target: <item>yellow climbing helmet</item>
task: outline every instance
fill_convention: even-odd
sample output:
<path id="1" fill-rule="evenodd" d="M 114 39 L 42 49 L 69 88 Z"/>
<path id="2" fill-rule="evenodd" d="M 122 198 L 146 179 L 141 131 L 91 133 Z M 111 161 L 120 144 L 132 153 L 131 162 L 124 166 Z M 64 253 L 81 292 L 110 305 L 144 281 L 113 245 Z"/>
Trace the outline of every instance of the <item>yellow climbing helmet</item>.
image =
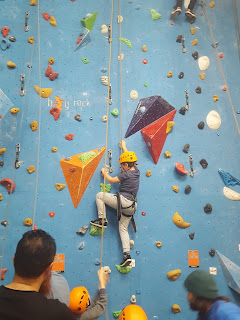
<path id="1" fill-rule="evenodd" d="M 119 158 L 119 162 L 120 164 L 126 162 L 136 162 L 138 160 L 136 154 L 132 151 L 128 151 L 123 153 L 122 153 L 120 157 Z"/>

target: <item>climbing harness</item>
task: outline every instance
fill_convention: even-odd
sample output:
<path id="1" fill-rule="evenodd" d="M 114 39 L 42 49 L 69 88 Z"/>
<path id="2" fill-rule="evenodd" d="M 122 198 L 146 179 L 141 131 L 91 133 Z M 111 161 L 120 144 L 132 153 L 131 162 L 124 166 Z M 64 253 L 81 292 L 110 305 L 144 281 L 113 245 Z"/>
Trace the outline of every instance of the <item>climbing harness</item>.
<path id="1" fill-rule="evenodd" d="M 135 233 L 136 233 L 136 224 L 134 219 L 134 215 L 136 210 L 133 211 L 135 212 L 131 215 L 127 214 L 122 212 L 122 210 L 132 208 L 136 209 L 135 208 L 135 204 L 137 203 L 137 199 L 132 195 L 133 201 L 131 205 L 127 207 L 123 208 L 121 202 L 121 196 L 119 192 L 118 191 L 115 195 L 117 198 L 117 218 L 119 222 L 120 220 L 122 215 L 126 217 L 131 218 L 131 222 Z"/>

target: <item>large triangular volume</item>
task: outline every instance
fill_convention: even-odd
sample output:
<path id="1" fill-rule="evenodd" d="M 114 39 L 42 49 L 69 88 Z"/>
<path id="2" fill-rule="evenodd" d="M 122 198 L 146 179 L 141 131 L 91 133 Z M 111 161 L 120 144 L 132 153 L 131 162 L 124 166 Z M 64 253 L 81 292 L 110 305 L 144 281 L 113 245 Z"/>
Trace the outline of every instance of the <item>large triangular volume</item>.
<path id="1" fill-rule="evenodd" d="M 105 148 L 100 148 L 91 151 L 76 155 L 72 156 L 72 158 L 69 162 L 63 159 L 60 160 L 60 164 L 65 178 L 74 207 L 77 208 L 78 205 L 92 177 L 104 153 Z"/>
<path id="2" fill-rule="evenodd" d="M 172 106 L 165 100 L 161 97 L 162 96 L 157 95 L 141 99 L 140 100 L 134 114 L 130 124 L 125 135 L 125 139 L 126 138 L 137 132 L 147 126 L 151 123 L 155 121 L 176 109 Z"/>
<path id="3" fill-rule="evenodd" d="M 225 279 L 226 282 L 229 287 L 234 290 L 238 293 L 240 294 L 240 267 L 234 263 L 222 254 L 220 252 L 216 251 L 218 255 L 218 259 L 222 269 Z"/>
<path id="4" fill-rule="evenodd" d="M 95 12 L 88 17 L 82 19 L 81 22 L 83 26 L 84 27 L 86 28 L 91 32 L 92 29 L 96 19 L 98 12 Z"/>
<path id="5" fill-rule="evenodd" d="M 169 121 L 173 121 L 174 117 L 176 113 L 176 110 L 173 110 L 173 111 L 157 120 L 141 130 L 141 133 L 155 164 L 157 164 L 158 161 L 165 142 L 168 134 L 166 132 L 167 126 L 167 122 Z"/>

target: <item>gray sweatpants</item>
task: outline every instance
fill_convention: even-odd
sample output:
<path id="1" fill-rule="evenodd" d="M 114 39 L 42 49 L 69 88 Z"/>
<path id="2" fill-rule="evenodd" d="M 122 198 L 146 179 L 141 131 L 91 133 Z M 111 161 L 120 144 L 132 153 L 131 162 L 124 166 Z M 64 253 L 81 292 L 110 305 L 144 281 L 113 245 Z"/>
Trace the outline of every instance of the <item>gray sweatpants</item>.
<path id="1" fill-rule="evenodd" d="M 96 201 L 98 212 L 98 217 L 101 218 L 103 217 L 106 218 L 106 207 L 105 204 L 107 205 L 112 208 L 117 209 L 117 198 L 114 194 L 110 193 L 105 193 L 105 203 L 104 205 L 103 200 L 103 192 L 99 192 L 96 196 Z M 131 219 L 131 217 L 126 217 L 122 215 L 121 214 L 121 218 L 119 221 L 119 232 L 122 244 L 123 253 L 124 252 L 130 252 L 130 240 L 128 230 L 128 226 Z M 121 203 L 123 208 L 125 208 L 131 206 L 133 202 L 132 201 L 127 199 L 121 195 Z M 133 215 L 137 208 L 137 203 L 135 203 L 135 208 L 122 209 L 122 212 L 129 215 Z"/>

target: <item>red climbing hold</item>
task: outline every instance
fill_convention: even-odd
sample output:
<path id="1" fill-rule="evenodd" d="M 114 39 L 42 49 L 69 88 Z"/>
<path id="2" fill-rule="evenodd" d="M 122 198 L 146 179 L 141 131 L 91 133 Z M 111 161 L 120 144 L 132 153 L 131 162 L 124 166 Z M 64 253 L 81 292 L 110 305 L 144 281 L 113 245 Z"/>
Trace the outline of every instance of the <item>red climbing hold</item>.
<path id="1" fill-rule="evenodd" d="M 226 84 L 223 88 L 223 91 L 226 91 L 227 89 Z"/>
<path id="2" fill-rule="evenodd" d="M 7 268 L 2 268 L 1 271 L 1 280 L 4 280 L 5 278 L 5 273 L 7 272 Z"/>
<path id="3" fill-rule="evenodd" d="M 6 26 L 1 29 L 1 33 L 3 34 L 3 37 L 7 37 L 9 33 L 10 29 L 10 28 Z"/>
<path id="4" fill-rule="evenodd" d="M 202 12 L 201 10 L 200 15 L 203 16 L 203 11 Z"/>
<path id="5" fill-rule="evenodd" d="M 184 168 L 184 165 L 179 163 L 180 162 L 176 162 L 176 165 L 175 166 L 178 172 L 184 175 L 185 175 L 189 172 Z"/>
<path id="6" fill-rule="evenodd" d="M 223 58 L 224 57 L 224 53 L 222 52 L 220 53 L 219 54 L 219 58 Z"/>
<path id="7" fill-rule="evenodd" d="M 0 113 L 0 118 L 2 118 L 2 115 Z"/>
<path id="8" fill-rule="evenodd" d="M 35 222 L 34 224 L 34 230 L 38 230 L 38 227 L 37 229 Z"/>
<path id="9" fill-rule="evenodd" d="M 146 216 L 146 213 L 144 212 L 141 213 L 143 214 L 141 215 Z"/>
<path id="10" fill-rule="evenodd" d="M 71 173 L 72 171 L 72 173 L 75 172 L 76 168 L 77 167 L 73 167 L 69 169 Z"/>
<path id="11" fill-rule="evenodd" d="M 49 215 L 52 219 L 55 215 L 55 212 L 49 212 Z"/>
<path id="12" fill-rule="evenodd" d="M 147 59 L 143 59 L 142 61 L 145 65 L 146 63 L 147 65 L 148 61 Z"/>
<path id="13" fill-rule="evenodd" d="M 76 42 L 78 44 L 82 41 L 82 37 L 79 37 Z"/>
<path id="14" fill-rule="evenodd" d="M 69 134 L 65 136 L 65 139 L 71 141 L 69 140 L 73 140 L 74 136 L 74 134 Z"/>
<path id="15" fill-rule="evenodd" d="M 50 109 L 50 115 L 51 113 L 54 117 L 55 121 L 57 121 L 59 119 L 60 115 L 61 112 L 59 108 L 55 107 L 54 107 Z"/>
<path id="16" fill-rule="evenodd" d="M 44 12 L 42 15 L 45 20 L 48 21 L 51 17 L 48 13 Z"/>
<path id="17" fill-rule="evenodd" d="M 49 79 L 52 81 L 54 81 L 59 74 L 60 73 L 54 72 L 49 75 Z"/>
<path id="18" fill-rule="evenodd" d="M 49 64 L 45 73 L 45 76 L 47 77 L 51 76 L 49 75 L 53 73 L 53 72 L 51 64 L 50 66 Z"/>
<path id="19" fill-rule="evenodd" d="M 14 181 L 12 179 L 8 178 L 5 178 L 1 180 L 0 183 L 1 184 L 6 187 L 7 190 L 9 194 L 14 192 L 16 185 Z"/>

